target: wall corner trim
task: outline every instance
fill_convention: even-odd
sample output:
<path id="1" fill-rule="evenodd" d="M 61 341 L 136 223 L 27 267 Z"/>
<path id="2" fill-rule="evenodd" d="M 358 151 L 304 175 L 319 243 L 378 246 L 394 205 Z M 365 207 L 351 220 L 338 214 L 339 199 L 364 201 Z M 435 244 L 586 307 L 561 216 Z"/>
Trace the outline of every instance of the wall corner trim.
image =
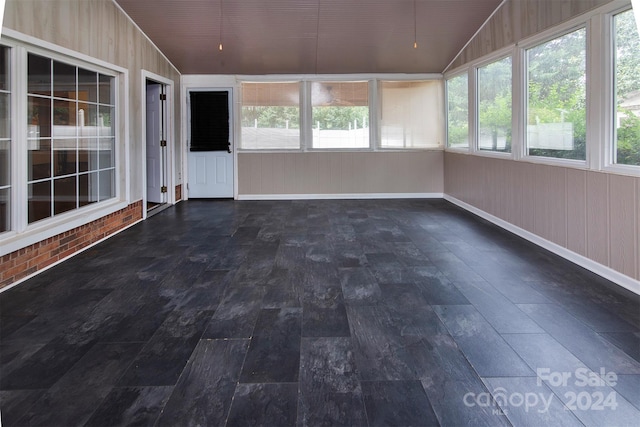
<path id="1" fill-rule="evenodd" d="M 444 199 L 496 225 L 562 257 L 604 278 L 609 280 L 626 289 L 640 296 L 640 282 L 630 277 L 581 255 L 512 224 L 449 195 L 445 194 Z"/>

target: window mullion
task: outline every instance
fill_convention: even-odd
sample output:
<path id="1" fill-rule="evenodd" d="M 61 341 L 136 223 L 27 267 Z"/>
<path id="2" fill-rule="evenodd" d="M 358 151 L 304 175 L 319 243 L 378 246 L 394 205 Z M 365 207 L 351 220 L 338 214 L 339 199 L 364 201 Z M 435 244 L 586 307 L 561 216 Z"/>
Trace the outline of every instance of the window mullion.
<path id="1" fill-rule="evenodd" d="M 379 84 L 378 80 L 374 79 L 368 82 L 369 88 L 369 142 L 369 149 L 377 152 L 381 145 L 380 134 L 380 122 L 379 120 L 382 106 L 379 97 Z"/>
<path id="2" fill-rule="evenodd" d="M 301 81 L 300 100 L 300 140 L 300 149 L 304 152 L 309 151 L 312 145 L 313 136 L 312 131 L 311 95 L 310 93 L 311 87 L 311 83 L 308 81 Z"/>
<path id="3" fill-rule="evenodd" d="M 468 109 L 469 107 L 468 115 L 469 125 L 468 142 L 469 140 L 468 149 L 470 153 L 477 153 L 478 117 L 478 108 L 477 101 L 478 103 L 477 88 L 477 67 L 470 67 L 468 71 Z"/>
<path id="4" fill-rule="evenodd" d="M 607 101 L 608 83 L 606 68 L 611 64 L 611 58 L 603 50 L 604 46 L 602 28 L 603 23 L 597 14 L 587 24 L 587 47 L 586 54 L 587 74 L 590 78 L 586 79 L 586 108 L 587 112 L 586 141 L 586 160 L 589 168 L 595 170 L 602 170 L 608 157 L 607 152 L 612 138 L 605 131 L 608 127 L 605 123 L 611 122 L 607 112 L 611 110 Z"/>
<path id="5" fill-rule="evenodd" d="M 526 68 L 524 60 L 525 57 L 523 48 L 518 47 L 514 47 L 513 53 L 512 70 L 512 107 L 513 111 L 512 120 L 512 159 L 519 160 L 523 158 L 525 151 L 525 128 L 524 124 L 526 121 L 526 102 L 527 96 L 526 91 L 525 76 Z"/>

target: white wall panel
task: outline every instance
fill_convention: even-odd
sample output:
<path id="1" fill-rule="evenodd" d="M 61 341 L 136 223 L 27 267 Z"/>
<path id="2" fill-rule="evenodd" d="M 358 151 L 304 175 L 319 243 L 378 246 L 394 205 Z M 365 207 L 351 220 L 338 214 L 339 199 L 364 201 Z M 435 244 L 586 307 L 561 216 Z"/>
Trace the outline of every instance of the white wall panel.
<path id="1" fill-rule="evenodd" d="M 302 153 L 238 153 L 238 182 L 239 196 L 300 195 L 399 194 L 418 194 L 431 193 L 442 194 L 444 190 L 443 163 L 443 153 L 439 151 L 419 152 L 324 152 Z"/>
<path id="2" fill-rule="evenodd" d="M 497 160 L 484 157 L 445 152 L 445 194 L 552 243 L 576 253 L 624 275 L 638 280 L 640 265 L 639 237 L 640 233 L 640 178 L 562 167 L 507 160 Z M 506 187 L 501 188 L 496 182 L 506 183 Z M 481 200 L 477 194 L 483 195 Z"/>

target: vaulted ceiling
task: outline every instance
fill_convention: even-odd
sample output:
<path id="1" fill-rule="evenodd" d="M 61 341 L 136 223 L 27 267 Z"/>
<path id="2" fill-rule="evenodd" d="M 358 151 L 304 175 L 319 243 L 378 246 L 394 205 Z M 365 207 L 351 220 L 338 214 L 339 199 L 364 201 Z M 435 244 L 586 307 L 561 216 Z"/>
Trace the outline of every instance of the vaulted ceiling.
<path id="1" fill-rule="evenodd" d="M 177 68 L 182 74 L 243 74 L 248 75 L 285 74 L 411 73 L 441 73 L 503 0 L 115 0 Z M 218 50 L 221 42 L 224 50 Z"/>

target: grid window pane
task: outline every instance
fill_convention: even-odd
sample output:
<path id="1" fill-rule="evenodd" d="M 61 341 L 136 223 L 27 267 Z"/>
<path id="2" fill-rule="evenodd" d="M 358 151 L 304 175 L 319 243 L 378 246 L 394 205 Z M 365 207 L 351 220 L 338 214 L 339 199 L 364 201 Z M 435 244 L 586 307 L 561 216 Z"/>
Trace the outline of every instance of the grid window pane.
<path id="1" fill-rule="evenodd" d="M 0 190 L 0 233 L 10 230 L 10 218 L 11 188 L 4 188 Z"/>
<path id="2" fill-rule="evenodd" d="M 11 163 L 10 160 L 10 140 L 0 140 L 0 187 L 4 187 L 10 185 L 10 167 Z"/>
<path id="3" fill-rule="evenodd" d="M 66 64 L 54 61 L 53 66 L 53 83 L 54 97 L 72 99 L 76 99 L 76 67 Z"/>
<path id="4" fill-rule="evenodd" d="M 106 104 L 113 105 L 115 102 L 114 89 L 114 78 L 112 77 L 100 74 L 99 77 L 99 98 L 98 100 L 100 104 Z"/>
<path id="5" fill-rule="evenodd" d="M 76 208 L 76 176 L 71 176 L 54 180 L 54 215 L 56 215 Z"/>
<path id="6" fill-rule="evenodd" d="M 633 9 L 619 14 L 614 17 L 615 38 L 615 103 L 616 107 L 615 118 L 615 162 L 619 164 L 633 165 L 640 166 L 640 37 L 634 18 Z"/>
<path id="7" fill-rule="evenodd" d="M 10 127 L 11 122 L 10 101 L 10 94 L 6 93 L 0 92 L 0 139 L 10 138 L 10 134 L 11 130 Z"/>
<path id="8" fill-rule="evenodd" d="M 115 166 L 115 153 L 114 138 L 99 138 L 99 149 L 98 154 L 99 158 L 98 165 L 100 169 L 110 168 Z"/>
<path id="9" fill-rule="evenodd" d="M 42 138 L 38 140 L 29 141 L 28 160 L 28 177 L 29 181 L 44 179 L 52 177 L 51 166 L 52 156 L 51 143 L 51 139 L 46 139 Z"/>
<path id="10" fill-rule="evenodd" d="M 51 216 L 51 181 L 47 180 L 47 181 L 31 184 L 28 187 L 28 222 L 30 223 L 47 218 Z"/>
<path id="11" fill-rule="evenodd" d="M 77 164 L 76 149 L 76 139 L 55 139 L 53 142 L 53 158 L 54 176 L 62 176 L 76 173 Z"/>
<path id="12" fill-rule="evenodd" d="M 7 46 L 0 46 L 0 90 L 5 91 L 10 91 L 10 74 L 9 70 L 10 60 L 9 58 L 10 50 Z"/>
<path id="13" fill-rule="evenodd" d="M 241 137 L 241 149 L 298 149 L 300 145 L 300 98 L 299 83 L 242 83 Z"/>
<path id="14" fill-rule="evenodd" d="M 36 94 L 48 96 L 51 96 L 51 68 L 52 60 L 37 55 L 29 54 L 28 59 L 28 92 L 31 94 Z"/>
<path id="15" fill-rule="evenodd" d="M 53 137 L 76 137 L 76 101 L 70 101 L 54 100 L 53 121 L 54 119 L 53 128 Z"/>
<path id="16" fill-rule="evenodd" d="M 97 117 L 97 124 L 98 134 L 103 137 L 111 137 L 115 136 L 114 117 L 114 108 L 106 106 L 99 106 L 99 113 Z"/>
<path id="17" fill-rule="evenodd" d="M 116 141 L 113 120 L 116 107 L 111 104 L 102 105 L 98 102 L 112 103 L 115 78 L 101 75 L 96 72 L 29 54 L 28 59 L 30 66 L 28 80 L 36 95 L 28 95 L 28 195 L 29 223 L 37 221 L 93 203 L 115 197 L 115 145 Z M 54 89 L 48 91 L 40 90 L 47 84 Z M 2 102 L 0 89 L 0 112 Z"/>
<path id="18" fill-rule="evenodd" d="M 78 188 L 79 193 L 78 200 L 79 207 L 85 206 L 94 203 L 98 201 L 98 193 L 97 189 L 98 183 L 98 172 L 92 173 L 79 175 L 78 180 L 79 183 Z"/>
<path id="19" fill-rule="evenodd" d="M 380 83 L 379 91 L 381 99 L 380 105 L 381 109 L 381 148 L 431 148 L 440 146 L 442 131 L 442 104 L 440 100 L 442 91 L 440 81 L 384 81 Z"/>
<path id="20" fill-rule="evenodd" d="M 78 144 L 78 172 L 85 172 L 99 169 L 98 168 L 98 138 L 80 138 Z"/>
<path id="21" fill-rule="evenodd" d="M 82 102 L 78 102 L 78 109 L 77 119 L 78 127 L 78 137 L 93 137 L 97 136 L 99 131 L 98 122 L 98 106 L 94 104 L 89 104 Z"/>
<path id="22" fill-rule="evenodd" d="M 580 160 L 586 160 L 586 32 L 583 28 L 527 50 L 527 85 L 528 91 L 527 118 L 527 147 L 529 155 Z"/>
<path id="23" fill-rule="evenodd" d="M 369 95 L 367 82 L 313 82 L 311 95 L 312 107 L 313 148 L 369 148 L 369 110 L 368 101 Z"/>
<path id="24" fill-rule="evenodd" d="M 511 58 L 508 57 L 478 69 L 478 149 L 483 150 L 506 152 L 511 152 L 512 108 L 512 65 Z"/>
<path id="25" fill-rule="evenodd" d="M 98 103 L 98 96 L 97 73 L 79 68 L 78 71 L 78 100 L 94 103 Z"/>
<path id="26" fill-rule="evenodd" d="M 468 77 L 466 73 L 447 80 L 447 143 L 449 147 L 456 148 L 469 148 L 469 116 Z"/>
<path id="27" fill-rule="evenodd" d="M 52 119 L 51 118 L 51 99 L 47 98 L 34 97 L 28 96 L 28 138 L 43 138 L 51 136 Z"/>
<path id="28" fill-rule="evenodd" d="M 108 199 L 115 197 L 115 177 L 114 170 L 104 170 L 99 172 L 99 199 L 100 201 Z"/>

